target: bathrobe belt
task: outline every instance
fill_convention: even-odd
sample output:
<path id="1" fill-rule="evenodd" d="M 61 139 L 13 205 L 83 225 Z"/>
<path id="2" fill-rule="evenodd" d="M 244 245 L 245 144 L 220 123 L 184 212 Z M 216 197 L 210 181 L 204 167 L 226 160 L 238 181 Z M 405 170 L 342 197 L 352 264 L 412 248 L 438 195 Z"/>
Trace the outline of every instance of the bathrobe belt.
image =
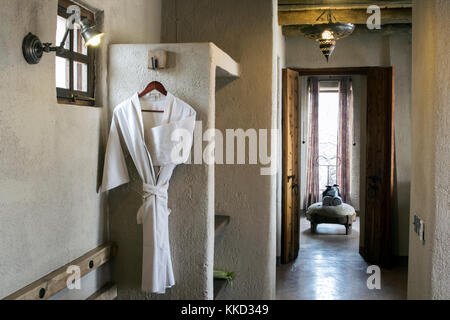
<path id="1" fill-rule="evenodd" d="M 148 184 L 143 183 L 143 193 L 142 197 L 143 199 L 143 203 L 140 208 L 138 212 L 137 219 L 138 224 L 142 224 L 146 220 L 148 215 L 153 208 L 157 211 L 165 211 L 163 212 L 157 212 L 157 215 L 162 213 L 166 214 L 170 214 L 170 210 L 167 208 L 168 190 L 169 184 L 156 185 Z"/>
<path id="2" fill-rule="evenodd" d="M 143 193 L 144 191 L 143 197 L 144 201 L 148 199 L 150 196 L 154 195 L 158 197 L 160 197 L 164 199 L 167 199 L 168 195 L 168 184 L 160 185 L 162 186 L 157 185 L 145 184 L 144 182 L 143 187 Z"/>

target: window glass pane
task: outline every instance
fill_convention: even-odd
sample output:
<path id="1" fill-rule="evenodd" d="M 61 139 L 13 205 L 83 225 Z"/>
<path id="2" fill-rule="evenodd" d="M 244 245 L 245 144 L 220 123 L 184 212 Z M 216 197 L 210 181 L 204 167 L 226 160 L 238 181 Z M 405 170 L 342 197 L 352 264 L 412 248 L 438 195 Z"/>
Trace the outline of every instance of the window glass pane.
<path id="1" fill-rule="evenodd" d="M 74 61 L 74 90 L 80 91 L 87 92 L 88 73 L 88 69 L 87 64 L 85 64 L 80 62 Z"/>
<path id="2" fill-rule="evenodd" d="M 332 185 L 336 183 L 336 166 L 338 161 L 339 161 L 337 153 L 339 114 L 339 92 L 320 92 L 319 97 L 319 116 L 318 114 L 319 136 L 319 185 L 320 193 L 325 189 L 326 185 Z"/>
<path id="3" fill-rule="evenodd" d="M 70 74 L 69 72 L 70 68 L 70 64 L 68 59 L 56 56 L 56 87 L 61 88 L 69 89 L 70 87 Z"/>
<path id="4" fill-rule="evenodd" d="M 87 47 L 85 46 L 85 42 L 82 36 L 81 35 L 81 30 L 78 25 L 76 25 L 74 31 L 74 41 L 73 45 L 74 51 L 75 52 L 85 55 L 87 55 Z"/>
<path id="5" fill-rule="evenodd" d="M 320 194 L 322 194 L 328 184 L 329 180 L 328 169 L 330 168 L 327 166 L 320 165 L 319 168 L 319 188 Z"/>
<path id="6" fill-rule="evenodd" d="M 67 21 L 68 20 L 60 16 L 57 16 L 57 27 L 56 42 L 56 46 L 59 46 L 61 42 L 62 41 L 66 30 Z M 70 48 L 70 36 L 68 36 L 65 43 L 64 48 L 69 50 Z"/>

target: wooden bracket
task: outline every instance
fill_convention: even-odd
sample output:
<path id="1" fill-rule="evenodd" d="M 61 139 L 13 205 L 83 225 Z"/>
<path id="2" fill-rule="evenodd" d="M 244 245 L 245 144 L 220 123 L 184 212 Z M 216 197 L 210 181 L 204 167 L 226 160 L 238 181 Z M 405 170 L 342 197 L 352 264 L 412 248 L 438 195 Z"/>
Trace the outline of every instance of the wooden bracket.
<path id="1" fill-rule="evenodd" d="M 91 272 L 107 262 L 117 253 L 117 246 L 112 243 L 108 243 L 90 251 L 77 259 L 52 272 L 38 280 L 10 295 L 3 300 L 44 300 L 48 299 L 56 294 L 66 288 L 69 277 L 73 277 L 73 273 L 68 271 L 69 267 L 76 266 L 80 268 L 80 278 Z"/>

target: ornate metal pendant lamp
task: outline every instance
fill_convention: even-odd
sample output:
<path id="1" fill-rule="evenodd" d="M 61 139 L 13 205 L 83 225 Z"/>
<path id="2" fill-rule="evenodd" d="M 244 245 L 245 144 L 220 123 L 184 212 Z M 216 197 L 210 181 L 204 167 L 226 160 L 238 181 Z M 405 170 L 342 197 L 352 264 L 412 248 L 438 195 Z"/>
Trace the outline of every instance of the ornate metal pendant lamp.
<path id="1" fill-rule="evenodd" d="M 333 53 L 336 45 L 336 41 L 343 38 L 348 36 L 354 32 L 355 26 L 351 23 L 341 23 L 337 22 L 336 18 L 331 14 L 331 9 L 327 9 L 316 19 L 316 23 L 326 12 L 328 19 L 328 23 L 320 24 L 316 24 L 304 26 L 300 27 L 301 34 L 310 39 L 315 40 L 319 42 L 321 52 L 323 53 L 326 58 L 328 63 L 330 55 Z"/>

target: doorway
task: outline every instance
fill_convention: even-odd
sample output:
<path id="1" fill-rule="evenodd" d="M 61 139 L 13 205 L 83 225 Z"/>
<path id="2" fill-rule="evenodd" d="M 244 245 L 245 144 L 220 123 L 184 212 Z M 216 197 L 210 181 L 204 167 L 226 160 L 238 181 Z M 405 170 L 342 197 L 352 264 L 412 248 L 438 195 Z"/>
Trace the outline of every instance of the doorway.
<path id="1" fill-rule="evenodd" d="M 300 215 L 299 214 L 299 182 L 298 161 L 300 156 L 299 151 L 299 94 L 298 85 L 300 76 L 324 76 L 328 75 L 337 76 L 365 75 L 367 80 L 367 99 L 366 142 L 365 151 L 366 157 L 364 191 L 364 196 L 361 200 L 366 208 L 364 216 L 364 238 L 360 238 L 360 253 L 367 262 L 383 267 L 391 267 L 392 259 L 391 219 L 392 215 L 394 152 L 393 144 L 394 138 L 393 119 L 394 115 L 393 94 L 393 67 L 366 67 L 362 68 L 315 69 L 284 69 L 283 74 L 283 156 L 282 185 L 283 189 L 282 208 L 282 220 L 281 263 L 287 263 L 295 260 L 298 256 Z"/>
<path id="2" fill-rule="evenodd" d="M 380 267 L 390 267 L 392 262 L 391 227 L 391 208 L 393 184 L 393 162 L 394 158 L 393 139 L 393 68 L 368 67 L 362 68 L 317 69 L 286 69 L 283 73 L 283 154 L 282 187 L 283 185 L 281 262 L 295 268 L 302 259 L 301 246 L 313 246 L 311 239 L 305 238 L 303 243 L 299 244 L 303 235 L 310 235 L 309 224 L 301 218 L 301 205 L 304 198 L 302 195 L 305 177 L 299 164 L 305 156 L 303 151 L 309 142 L 305 137 L 302 120 L 306 118 L 304 112 L 300 107 L 305 96 L 299 87 L 304 78 L 315 77 L 334 80 L 344 77 L 358 77 L 363 80 L 367 90 L 364 98 L 366 102 L 365 118 L 360 120 L 362 127 L 357 127 L 366 143 L 361 145 L 361 162 L 365 163 L 364 169 L 360 168 L 359 172 L 361 187 L 356 202 L 366 209 L 363 216 L 354 223 L 355 231 L 346 242 L 333 241 L 333 237 L 338 236 L 341 231 L 338 225 L 324 225 L 322 231 L 332 235 L 321 240 L 322 235 L 317 236 L 323 244 L 331 240 L 331 252 L 314 252 L 318 256 L 325 256 L 341 247 L 349 247 L 355 255 L 353 263 L 361 263 L 360 267 L 369 264 L 374 264 Z M 336 129 L 339 125 L 329 123 L 323 139 L 318 134 L 318 140 L 324 144 L 323 150 L 317 152 L 325 158 L 319 164 L 318 180 L 327 180 L 326 184 L 333 184 L 336 178 L 340 155 L 331 149 L 337 150 L 334 144 L 337 136 Z M 340 94 L 330 83 L 320 94 L 320 98 L 332 100 L 327 110 L 323 110 L 322 118 L 336 119 L 330 116 L 336 112 L 336 95 Z M 346 141 L 351 146 L 355 141 Z M 325 151 L 327 143 L 332 145 Z"/>

